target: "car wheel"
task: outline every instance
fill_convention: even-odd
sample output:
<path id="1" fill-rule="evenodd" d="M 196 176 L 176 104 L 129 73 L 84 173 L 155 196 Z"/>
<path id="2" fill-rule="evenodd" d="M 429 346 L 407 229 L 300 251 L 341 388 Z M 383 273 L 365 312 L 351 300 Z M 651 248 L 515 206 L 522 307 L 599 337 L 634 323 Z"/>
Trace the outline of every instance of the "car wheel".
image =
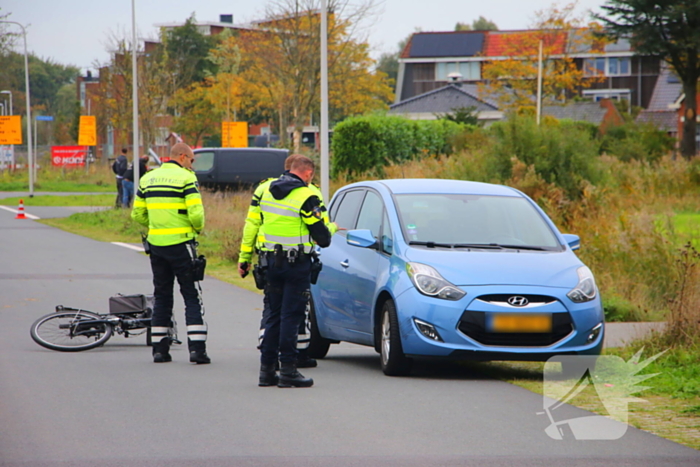
<path id="1" fill-rule="evenodd" d="M 411 364 L 411 359 L 407 358 L 403 352 L 400 336 L 400 332 L 396 310 L 393 300 L 387 300 L 382 307 L 382 315 L 380 331 L 381 333 L 380 354 L 381 366 L 383 373 L 389 376 L 405 376 L 410 374 Z"/>
<path id="2" fill-rule="evenodd" d="M 308 307 L 309 305 L 309 345 L 307 351 L 310 358 L 320 359 L 324 358 L 327 354 L 332 341 L 329 340 L 322 337 L 319 332 L 315 313 L 315 309 L 312 298 L 310 297 Z"/>

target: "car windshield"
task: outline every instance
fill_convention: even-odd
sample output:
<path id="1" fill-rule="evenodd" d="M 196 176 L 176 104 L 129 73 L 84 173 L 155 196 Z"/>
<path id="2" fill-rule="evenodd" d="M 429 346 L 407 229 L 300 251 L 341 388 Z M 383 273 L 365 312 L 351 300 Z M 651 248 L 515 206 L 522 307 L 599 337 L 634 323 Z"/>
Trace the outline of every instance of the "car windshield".
<path id="1" fill-rule="evenodd" d="M 525 198 L 508 196 L 489 196 L 458 194 L 404 194 L 395 196 L 396 203 L 404 237 L 409 244 L 434 248 L 458 248 L 462 249 L 479 248 L 494 250 L 513 248 L 536 250 L 557 250 L 561 247 L 554 233 L 541 214 Z"/>

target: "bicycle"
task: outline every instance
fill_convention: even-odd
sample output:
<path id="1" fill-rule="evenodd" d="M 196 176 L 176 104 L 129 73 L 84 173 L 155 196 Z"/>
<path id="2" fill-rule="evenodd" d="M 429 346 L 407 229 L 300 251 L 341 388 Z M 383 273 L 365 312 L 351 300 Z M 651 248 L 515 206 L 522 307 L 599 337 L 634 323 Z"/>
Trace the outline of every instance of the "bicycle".
<path id="1" fill-rule="evenodd" d="M 151 320 L 152 310 L 148 308 L 133 311 L 103 314 L 81 309 L 66 307 L 58 305 L 54 313 L 43 316 L 32 324 L 30 332 L 32 339 L 38 344 L 46 348 L 57 351 L 72 352 L 87 350 L 104 345 L 115 333 L 123 334 L 125 338 L 146 334 L 146 345 L 151 346 Z M 174 319 L 169 332 L 170 343 L 182 344 L 177 338 L 177 328 Z"/>

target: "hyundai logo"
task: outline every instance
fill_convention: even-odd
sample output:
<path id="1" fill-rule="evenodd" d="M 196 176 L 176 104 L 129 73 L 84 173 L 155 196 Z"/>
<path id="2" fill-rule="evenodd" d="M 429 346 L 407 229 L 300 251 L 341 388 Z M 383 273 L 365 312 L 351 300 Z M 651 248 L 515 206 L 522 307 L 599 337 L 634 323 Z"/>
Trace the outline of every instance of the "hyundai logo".
<path id="1" fill-rule="evenodd" d="M 522 296 L 512 296 L 508 298 L 507 303 L 511 305 L 511 306 L 520 307 L 526 306 L 529 302 L 527 298 Z"/>

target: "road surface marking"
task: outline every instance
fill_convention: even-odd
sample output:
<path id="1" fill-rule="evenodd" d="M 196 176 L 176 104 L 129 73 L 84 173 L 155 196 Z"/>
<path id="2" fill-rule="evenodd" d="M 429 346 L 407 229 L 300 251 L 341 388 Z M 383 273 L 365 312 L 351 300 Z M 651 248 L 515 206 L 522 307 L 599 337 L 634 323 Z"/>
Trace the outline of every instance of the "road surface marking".
<path id="1" fill-rule="evenodd" d="M 145 252 L 144 251 L 143 247 L 136 246 L 125 243 L 119 242 L 111 242 L 112 244 L 130 249 L 141 252 Z"/>
<path id="2" fill-rule="evenodd" d="M 15 209 L 9 208 L 10 207 L 0 205 L 0 208 L 13 213 L 17 214 L 19 211 Z M 25 217 L 26 217 L 33 220 L 41 219 L 39 217 L 25 212 Z"/>

